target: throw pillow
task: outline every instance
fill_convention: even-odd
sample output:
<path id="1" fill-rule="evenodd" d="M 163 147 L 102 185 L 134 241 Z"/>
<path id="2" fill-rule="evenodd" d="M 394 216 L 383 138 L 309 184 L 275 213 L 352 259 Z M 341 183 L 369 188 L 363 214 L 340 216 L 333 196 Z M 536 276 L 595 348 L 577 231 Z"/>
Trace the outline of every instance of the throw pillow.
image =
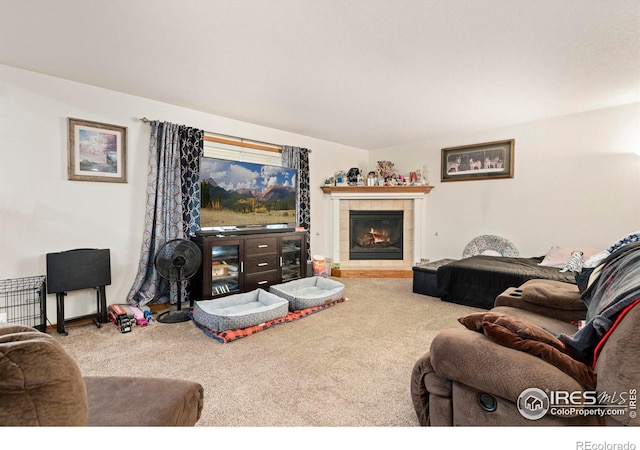
<path id="1" fill-rule="evenodd" d="M 458 321 L 468 329 L 478 332 L 485 333 L 485 323 L 495 323 L 512 331 L 524 339 L 538 340 L 559 349 L 564 352 L 565 348 L 564 343 L 557 338 L 552 334 L 544 329 L 529 322 L 506 314 L 489 311 L 490 312 L 481 312 L 469 314 L 458 319 Z"/>
<path id="2" fill-rule="evenodd" d="M 583 259 L 588 259 L 602 251 L 601 249 L 574 247 L 570 247 L 552 246 L 548 252 L 545 255 L 543 259 L 539 264 L 540 266 L 554 267 L 562 269 L 571 256 L 572 252 L 577 251 L 583 252 Z"/>
<path id="3" fill-rule="evenodd" d="M 544 342 L 521 337 L 520 335 L 507 327 L 497 323 L 483 322 L 483 326 L 486 335 L 499 344 L 539 357 L 544 361 L 556 367 L 579 382 L 582 386 L 588 389 L 595 389 L 596 385 L 596 374 L 585 364 L 572 358 L 556 348 Z"/>
<path id="4" fill-rule="evenodd" d="M 497 313 L 489 311 L 469 314 L 458 319 L 461 324 L 472 331 L 481 332 L 498 344 L 534 355 L 559 369 L 576 380 L 586 388 L 591 389 L 595 388 L 596 382 L 596 374 L 585 364 L 576 360 L 567 354 L 565 344 L 550 332 L 525 320 L 502 313 Z"/>
<path id="5" fill-rule="evenodd" d="M 526 320 L 505 314 L 487 314 L 484 319 L 482 326 L 486 335 L 486 329 L 487 323 L 491 323 L 506 329 L 523 339 L 538 341 L 551 346 L 561 351 L 566 350 L 565 344 L 554 335 L 548 331 Z"/>
<path id="6" fill-rule="evenodd" d="M 487 312 L 480 312 L 476 313 L 472 313 L 462 317 L 458 318 L 458 322 L 460 323 L 468 329 L 472 331 L 483 332 L 482 323 L 484 317 Z"/>

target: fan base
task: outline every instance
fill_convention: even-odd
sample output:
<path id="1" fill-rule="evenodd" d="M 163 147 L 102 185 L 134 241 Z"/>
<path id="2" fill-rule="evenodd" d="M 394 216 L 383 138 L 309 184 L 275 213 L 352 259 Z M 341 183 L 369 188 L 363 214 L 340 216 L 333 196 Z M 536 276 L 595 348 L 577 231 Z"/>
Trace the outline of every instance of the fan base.
<path id="1" fill-rule="evenodd" d="M 191 320 L 189 316 L 187 315 L 188 311 L 186 310 L 181 310 L 177 311 L 167 311 L 159 315 L 156 320 L 161 323 L 180 323 L 185 322 Z"/>

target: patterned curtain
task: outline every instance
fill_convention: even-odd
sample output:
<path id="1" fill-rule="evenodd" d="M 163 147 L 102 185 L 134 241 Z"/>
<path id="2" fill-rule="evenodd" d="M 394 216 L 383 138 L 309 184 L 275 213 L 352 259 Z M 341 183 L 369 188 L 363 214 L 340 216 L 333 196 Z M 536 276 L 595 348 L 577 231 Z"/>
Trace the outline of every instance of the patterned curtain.
<path id="1" fill-rule="evenodd" d="M 296 207 L 296 217 L 297 225 L 304 227 L 307 231 L 307 261 L 311 253 L 310 246 L 310 205 L 309 150 L 304 148 L 284 146 L 282 152 L 283 163 L 286 167 L 298 169 L 296 188 L 298 201 Z"/>
<path id="2" fill-rule="evenodd" d="M 180 130 L 180 140 L 181 146 L 180 159 L 182 187 L 183 219 L 184 222 L 183 229 L 185 236 L 193 235 L 200 227 L 200 185 L 199 180 L 200 158 L 203 153 L 203 138 L 204 132 L 201 130 L 182 126 Z"/>
<path id="3" fill-rule="evenodd" d="M 127 297 L 128 303 L 140 306 L 150 303 L 175 303 L 177 298 L 177 290 L 160 276 L 155 269 L 154 264 L 156 253 L 164 243 L 170 240 L 188 237 L 189 231 L 199 224 L 199 215 L 198 200 L 193 199 L 198 193 L 197 175 L 199 170 L 199 162 L 203 147 L 203 131 L 164 122 L 152 121 L 149 149 L 149 166 L 145 223 L 142 247 L 137 276 Z M 196 208 L 195 215 L 192 208 Z"/>

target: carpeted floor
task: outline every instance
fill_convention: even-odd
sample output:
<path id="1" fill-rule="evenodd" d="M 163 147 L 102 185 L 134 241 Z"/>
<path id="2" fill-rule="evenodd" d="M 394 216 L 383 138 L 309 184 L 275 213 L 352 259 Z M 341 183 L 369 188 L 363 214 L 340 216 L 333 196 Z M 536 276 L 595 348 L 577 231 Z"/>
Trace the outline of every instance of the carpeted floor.
<path id="1" fill-rule="evenodd" d="M 411 370 L 414 363 L 427 349 L 433 337 L 442 329 L 460 326 L 455 319 L 478 309 L 444 302 L 439 299 L 412 293 L 412 279 L 337 279 L 345 285 L 346 301 L 297 321 L 282 324 L 232 342 L 221 343 L 206 335 L 191 322 L 175 324 L 152 323 L 146 327 L 134 327 L 131 333 L 122 334 L 111 324 L 105 324 L 99 329 L 92 325 L 69 327 L 69 336 L 53 334 L 77 361 L 84 375 L 128 375 L 185 378 L 200 382 L 205 388 L 205 404 L 199 427 L 280 427 L 289 426 L 366 427 L 373 426 L 396 427 L 418 426 L 409 392 Z"/>

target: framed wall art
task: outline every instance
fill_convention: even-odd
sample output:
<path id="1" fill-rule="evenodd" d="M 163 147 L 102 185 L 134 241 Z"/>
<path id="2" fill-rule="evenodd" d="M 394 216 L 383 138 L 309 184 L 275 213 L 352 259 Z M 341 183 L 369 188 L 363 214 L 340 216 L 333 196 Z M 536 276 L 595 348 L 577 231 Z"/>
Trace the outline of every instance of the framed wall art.
<path id="1" fill-rule="evenodd" d="M 68 180 L 85 181 L 114 182 L 127 183 L 127 128 L 120 126 L 84 120 L 68 118 Z"/>
<path id="2" fill-rule="evenodd" d="M 441 156 L 441 182 L 479 180 L 499 178 L 514 178 L 514 139 L 455 147 L 443 148 Z"/>

